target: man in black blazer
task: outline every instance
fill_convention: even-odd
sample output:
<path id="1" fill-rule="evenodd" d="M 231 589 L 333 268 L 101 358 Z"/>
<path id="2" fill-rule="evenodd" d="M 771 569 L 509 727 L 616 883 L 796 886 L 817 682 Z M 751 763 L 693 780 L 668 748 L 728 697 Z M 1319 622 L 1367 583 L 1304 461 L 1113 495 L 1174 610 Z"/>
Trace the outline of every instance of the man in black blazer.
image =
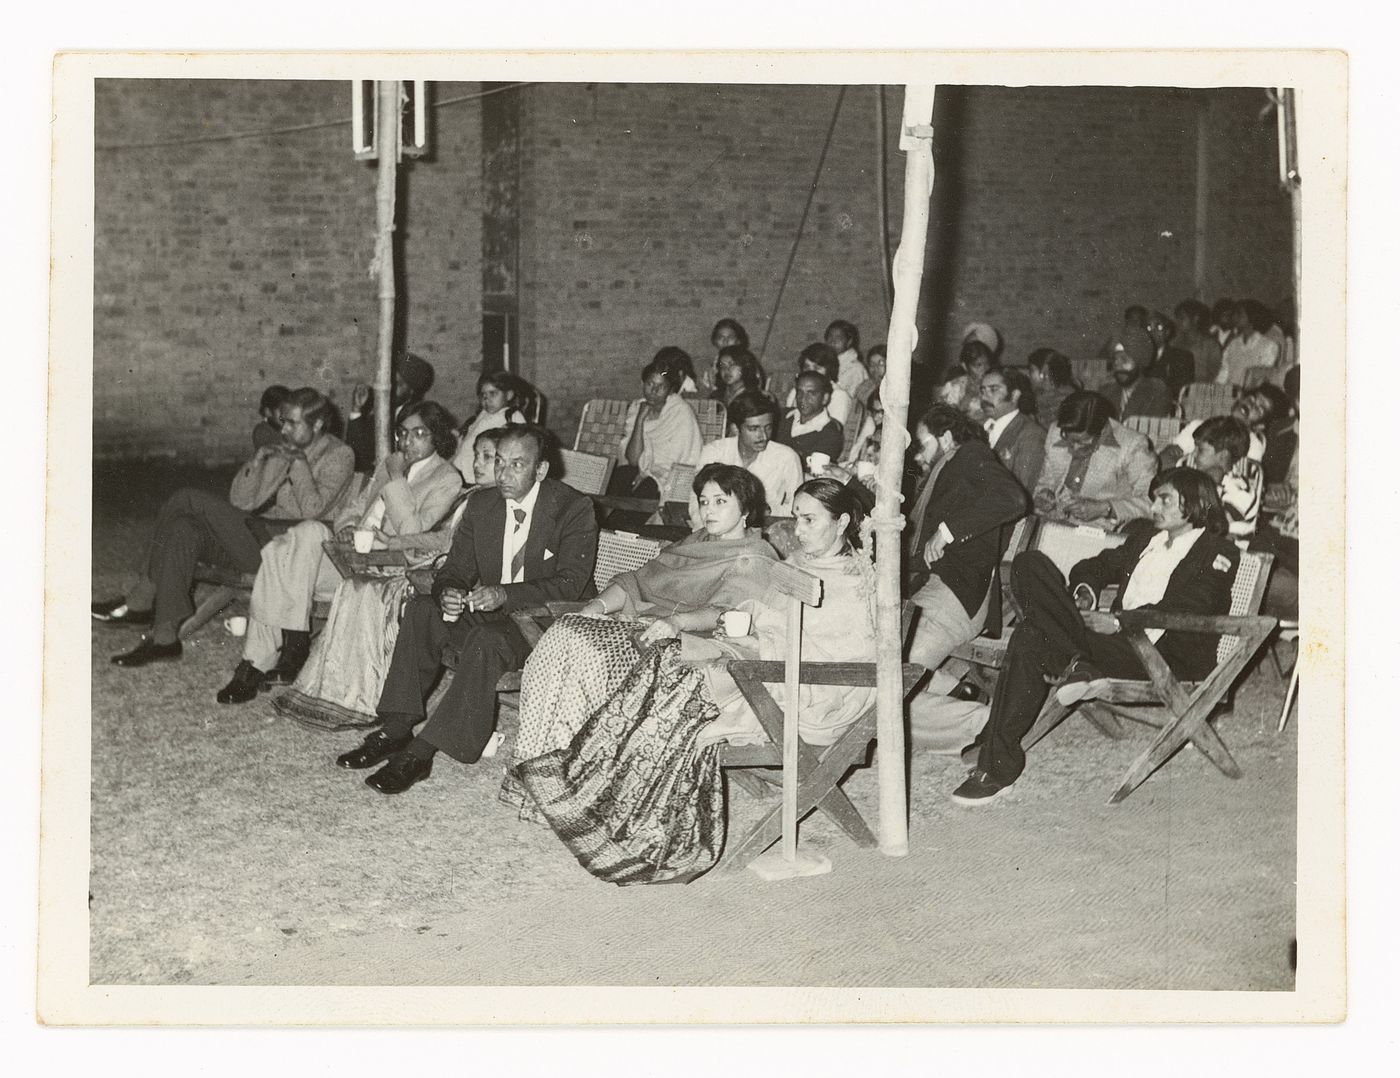
<path id="1" fill-rule="evenodd" d="M 430 774 L 433 756 L 440 750 L 465 764 L 478 761 L 493 732 L 496 684 L 503 673 L 521 668 L 530 648 L 509 613 L 550 601 L 572 601 L 591 597 L 598 532 L 591 500 L 547 475 L 544 433 L 531 425 L 512 425 L 498 439 L 496 487 L 477 490 L 470 497 L 446 559 L 435 577 L 432 596 L 413 598 L 407 607 L 377 710 L 382 725 L 356 749 L 337 758 L 338 766 L 358 770 L 388 762 L 365 783 L 385 794 L 401 793 Z M 457 654 L 453 681 L 436 710 L 415 736 L 414 728 L 425 719 L 425 702 L 448 650 Z"/>
<path id="2" fill-rule="evenodd" d="M 996 634 L 1000 629 L 1000 592 L 997 569 L 1014 523 L 1029 512 L 1029 495 L 986 441 L 986 433 L 955 406 L 936 403 L 915 426 L 921 456 L 930 466 L 909 514 L 907 561 L 908 592 L 920 610 L 909 659 L 935 671 L 952 650 L 987 629 Z M 930 691 L 946 692 L 957 679 L 946 677 L 947 685 L 936 679 Z"/>
<path id="3" fill-rule="evenodd" d="M 1151 521 L 1137 520 L 1128 524 L 1126 543 L 1079 563 L 1070 572 L 1069 590 L 1055 565 L 1039 551 L 1025 552 L 1013 561 L 1011 582 L 1024 616 L 1012 633 L 985 726 L 977 739 L 977 764 L 951 798 L 964 806 L 984 805 L 1008 789 L 1024 771 L 1025 755 L 1020 742 L 1033 725 L 1047 696 L 1046 678 L 1066 677 L 1056 696 L 1063 705 L 1099 696 L 1107 678 L 1146 679 L 1146 670 L 1128 641 L 1119 635 L 1116 617 L 1096 611 L 1099 592 L 1113 583 L 1119 587 L 1112 609 L 1153 609 L 1179 614 L 1227 615 L 1240 553 L 1230 538 L 1214 480 L 1200 471 L 1180 467 L 1159 474 L 1151 483 Z M 1188 681 L 1202 680 L 1214 667 L 1218 637 L 1212 634 L 1149 630 L 1148 635 L 1174 674 Z"/>

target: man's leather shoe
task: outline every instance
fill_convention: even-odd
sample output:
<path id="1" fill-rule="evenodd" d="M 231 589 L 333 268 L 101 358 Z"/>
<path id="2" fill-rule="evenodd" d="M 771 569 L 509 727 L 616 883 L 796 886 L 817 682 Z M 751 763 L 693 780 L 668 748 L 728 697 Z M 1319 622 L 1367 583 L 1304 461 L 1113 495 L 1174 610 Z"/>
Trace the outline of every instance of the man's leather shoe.
<path id="1" fill-rule="evenodd" d="M 143 636 L 140 642 L 133 650 L 112 657 L 111 662 L 119 666 L 130 668 L 137 668 L 152 662 L 179 659 L 182 654 L 182 644 L 178 641 L 164 645 L 155 643 L 148 637 Z"/>
<path id="2" fill-rule="evenodd" d="M 961 701 L 972 702 L 979 700 L 981 694 L 978 685 L 970 679 L 963 678 L 946 694 L 950 697 Z"/>
<path id="3" fill-rule="evenodd" d="M 221 704 L 240 704 L 248 702 L 257 696 L 264 673 L 245 660 L 239 662 L 231 681 L 216 694 L 216 701 Z"/>
<path id="4" fill-rule="evenodd" d="M 149 626 L 153 621 L 153 610 L 139 611 L 131 611 L 127 605 L 124 597 L 91 603 L 91 615 L 93 619 L 105 624 L 114 625 Z"/>
<path id="5" fill-rule="evenodd" d="M 384 794 L 396 794 L 406 791 L 418 782 L 428 777 L 432 769 L 432 757 L 419 758 L 406 752 L 399 752 L 391 756 L 386 764 L 381 770 L 366 778 L 365 784 Z"/>
<path id="6" fill-rule="evenodd" d="M 412 739 L 412 733 L 395 738 L 377 729 L 368 735 L 359 747 L 341 755 L 336 760 L 337 766 L 347 769 L 360 770 L 374 767 L 406 746 Z"/>

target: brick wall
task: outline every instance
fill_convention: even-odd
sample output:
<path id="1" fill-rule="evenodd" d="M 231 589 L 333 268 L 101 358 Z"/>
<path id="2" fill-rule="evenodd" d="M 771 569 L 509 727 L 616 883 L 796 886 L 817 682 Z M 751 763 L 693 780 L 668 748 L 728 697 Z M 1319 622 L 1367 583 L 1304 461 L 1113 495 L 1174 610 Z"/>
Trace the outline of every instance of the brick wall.
<path id="1" fill-rule="evenodd" d="M 756 349 L 764 338 L 837 96 L 836 88 L 550 84 L 520 90 L 520 364 L 550 399 L 550 424 L 567 439 L 586 398 L 635 394 L 639 370 L 662 344 L 679 344 L 703 364 L 713 357 L 707 336 L 716 318 L 733 315 L 748 327 Z M 321 385 L 345 402 L 350 385 L 373 370 L 377 302 L 367 269 L 372 248 L 374 168 L 350 158 L 346 125 L 268 137 L 170 147 L 98 150 L 95 363 L 96 442 L 99 454 L 230 460 L 242 455 L 258 392 L 270 380 Z M 1003 330 L 1009 362 L 1044 344 L 1085 356 L 1116 326 L 1128 302 L 1168 309 L 1193 291 L 1197 116 L 1207 94 L 1153 89 L 965 87 L 941 90 L 936 118 L 938 169 L 917 359 L 936 367 L 952 352 L 965 321 L 988 320 Z M 434 158 L 409 165 L 404 210 L 404 337 L 438 369 L 436 397 L 466 418 L 480 359 L 482 213 L 480 104 L 468 101 L 434 109 Z M 875 190 L 877 144 L 873 87 L 847 89 L 800 246 L 767 343 L 766 366 L 785 376 L 797 352 L 838 316 L 858 323 L 866 344 L 885 338 Z M 1290 281 L 1288 201 L 1276 192 L 1273 122 L 1257 120 L 1262 91 L 1210 92 L 1210 230 L 1206 299 L 1220 292 L 1277 301 Z M 125 81 L 98 84 L 98 145 L 274 129 L 347 116 L 345 83 Z M 904 159 L 896 150 L 900 92 L 886 92 L 890 233 L 898 240 Z M 435 86 L 439 103 L 473 91 L 466 83 Z"/>
<path id="2" fill-rule="evenodd" d="M 371 381 L 376 360 L 377 288 L 367 273 L 374 241 L 374 166 L 352 159 L 348 123 L 277 135 L 152 147 L 140 144 L 235 133 L 268 132 L 322 121 L 348 120 L 349 94 L 346 82 L 100 80 L 96 89 L 94 364 L 95 447 L 99 457 L 172 455 L 191 461 L 227 461 L 245 456 L 259 394 L 271 382 L 314 385 L 344 404 L 355 381 Z M 469 208 L 481 157 L 473 103 L 439 109 L 435 161 L 408 166 L 403 294 L 407 345 L 436 364 L 442 399 L 452 405 L 475 383 L 470 363 L 479 339 L 480 217 Z M 463 85 L 437 86 L 440 99 L 456 95 Z"/>

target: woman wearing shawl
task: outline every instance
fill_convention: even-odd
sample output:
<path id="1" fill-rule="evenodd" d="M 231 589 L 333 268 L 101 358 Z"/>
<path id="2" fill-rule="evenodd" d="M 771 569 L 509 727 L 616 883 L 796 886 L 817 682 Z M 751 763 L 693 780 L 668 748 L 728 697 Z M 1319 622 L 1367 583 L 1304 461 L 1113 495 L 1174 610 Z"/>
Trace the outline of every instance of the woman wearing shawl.
<path id="1" fill-rule="evenodd" d="M 671 467 L 678 464 L 692 466 L 698 463 L 703 441 L 694 409 L 679 395 L 683 379 L 679 370 L 666 360 L 664 348 L 642 372 L 643 400 L 633 402 L 627 415 L 624 434 L 618 445 L 619 466 L 614 473 L 610 493 L 624 496 L 659 497 L 669 483 Z"/>
<path id="2" fill-rule="evenodd" d="M 309 657 L 289 690 L 272 699 L 273 709 L 305 726 L 329 730 L 368 728 L 380 724 L 376 708 L 395 647 L 402 605 L 413 593 L 412 584 L 404 570 L 385 569 L 385 576 L 356 576 L 341 580 L 334 593 L 325 627 L 311 647 Z M 446 552 L 466 502 L 465 491 L 445 527 L 386 539 L 385 547 L 406 550 L 410 568 L 425 567 Z M 476 437 L 474 462 L 479 473 L 489 478 L 479 486 L 494 485 L 495 444 L 505 432 L 505 427 L 485 430 Z"/>
<path id="3" fill-rule="evenodd" d="M 545 633 L 527 661 L 522 677 L 515 759 L 519 762 L 568 747 L 591 714 L 608 699 L 636 663 L 644 645 L 683 632 L 712 630 L 723 611 L 742 608 L 742 603 L 765 590 L 765 567 L 778 557 L 757 531 L 766 507 L 762 485 L 749 471 L 731 465 L 711 464 L 702 469 L 692 485 L 701 503 L 703 528 L 666 549 L 641 569 L 616 576 L 598 597 L 587 603 L 580 615 L 565 616 Z M 501 798 L 520 807 L 525 818 L 540 819 L 531 799 L 508 773 Z"/>
<path id="4" fill-rule="evenodd" d="M 564 843 L 591 874 L 618 885 L 692 879 L 715 865 L 722 843 L 725 823 L 718 743 L 761 741 L 764 736 L 730 677 L 719 668 L 688 665 L 685 660 L 724 655 L 778 659 L 785 655 L 785 599 L 761 584 L 737 605 L 754 616 L 753 636 L 737 639 L 695 637 L 691 631 L 707 627 L 700 617 L 660 619 L 638 638 L 639 658 L 568 743 L 531 757 L 520 754 L 512 772 Z M 849 492 L 833 480 L 817 479 L 803 485 L 795 499 L 796 565 L 823 578 L 824 602 L 804 615 L 803 655 L 815 661 L 856 661 L 874 659 L 873 580 L 869 562 L 856 553 L 862 511 Z M 803 686 L 799 732 L 813 744 L 829 744 L 869 706 L 874 691 Z M 522 734 L 526 702 L 522 683 Z"/>

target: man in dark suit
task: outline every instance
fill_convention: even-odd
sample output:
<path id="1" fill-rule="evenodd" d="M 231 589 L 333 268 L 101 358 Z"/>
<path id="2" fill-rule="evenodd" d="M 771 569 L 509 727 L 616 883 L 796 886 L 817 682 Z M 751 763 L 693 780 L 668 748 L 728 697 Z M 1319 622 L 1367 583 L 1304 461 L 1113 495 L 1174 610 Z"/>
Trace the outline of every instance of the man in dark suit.
<path id="1" fill-rule="evenodd" d="M 955 648 L 987 629 L 1000 631 L 1000 592 L 996 571 L 1013 524 L 1029 511 L 1029 496 L 987 443 L 985 432 L 954 406 L 936 403 L 915 426 L 922 458 L 930 468 L 917 494 L 909 517 L 908 592 L 920 610 L 909 659 L 935 671 Z M 932 692 L 946 692 L 956 680 L 947 674 L 929 687 Z"/>
<path id="2" fill-rule="evenodd" d="M 1149 608 L 1178 614 L 1227 615 L 1240 554 L 1229 538 L 1214 479 L 1192 468 L 1175 468 L 1157 475 L 1151 486 L 1151 521 L 1131 521 L 1126 543 L 1081 562 L 1070 571 L 1070 591 L 1058 570 L 1045 554 L 1030 550 L 1013 561 L 1012 584 L 1024 616 L 1012 633 L 985 726 L 977 739 L 977 764 L 951 798 L 964 806 L 982 806 L 1010 788 L 1024 770 L 1025 756 L 1020 742 L 1033 725 L 1048 694 L 1046 679 L 1067 675 L 1056 696 L 1065 705 L 1100 696 L 1107 678 L 1145 679 L 1146 671 L 1112 614 L 1097 613 L 1098 593 L 1111 584 L 1119 586 L 1112 610 Z M 1149 637 L 1174 674 L 1187 680 L 1202 680 L 1214 667 L 1218 638 L 1210 634 L 1149 630 Z"/>
<path id="3" fill-rule="evenodd" d="M 1033 491 L 1044 461 L 1046 432 L 1035 419 L 1036 401 L 1029 377 L 1024 371 L 1012 368 L 993 368 L 982 377 L 979 394 L 981 407 L 986 417 L 984 424 L 992 449 L 1017 479 L 1028 494 Z"/>
<path id="4" fill-rule="evenodd" d="M 1155 357 L 1152 341 L 1145 330 L 1126 328 L 1116 344 L 1110 360 L 1112 380 L 1102 384 L 1097 392 L 1112 404 L 1120 422 L 1131 416 L 1166 416 L 1172 413 L 1172 399 L 1165 384 L 1159 379 L 1144 373 Z"/>
<path id="5" fill-rule="evenodd" d="M 356 749 L 337 758 L 338 766 L 359 771 L 387 761 L 366 783 L 384 794 L 401 793 L 430 774 L 434 755 L 440 750 L 464 763 L 476 763 L 493 733 L 496 684 L 503 673 L 521 668 L 530 648 L 509 613 L 550 601 L 572 601 L 591 597 L 598 532 L 591 500 L 548 476 L 543 432 L 534 426 L 510 426 L 497 442 L 497 486 L 472 493 L 444 564 L 435 577 L 432 596 L 415 598 L 408 603 L 377 710 L 382 725 Z M 457 654 L 453 681 L 436 710 L 415 736 L 413 728 L 425 720 L 425 703 L 447 650 Z"/>

